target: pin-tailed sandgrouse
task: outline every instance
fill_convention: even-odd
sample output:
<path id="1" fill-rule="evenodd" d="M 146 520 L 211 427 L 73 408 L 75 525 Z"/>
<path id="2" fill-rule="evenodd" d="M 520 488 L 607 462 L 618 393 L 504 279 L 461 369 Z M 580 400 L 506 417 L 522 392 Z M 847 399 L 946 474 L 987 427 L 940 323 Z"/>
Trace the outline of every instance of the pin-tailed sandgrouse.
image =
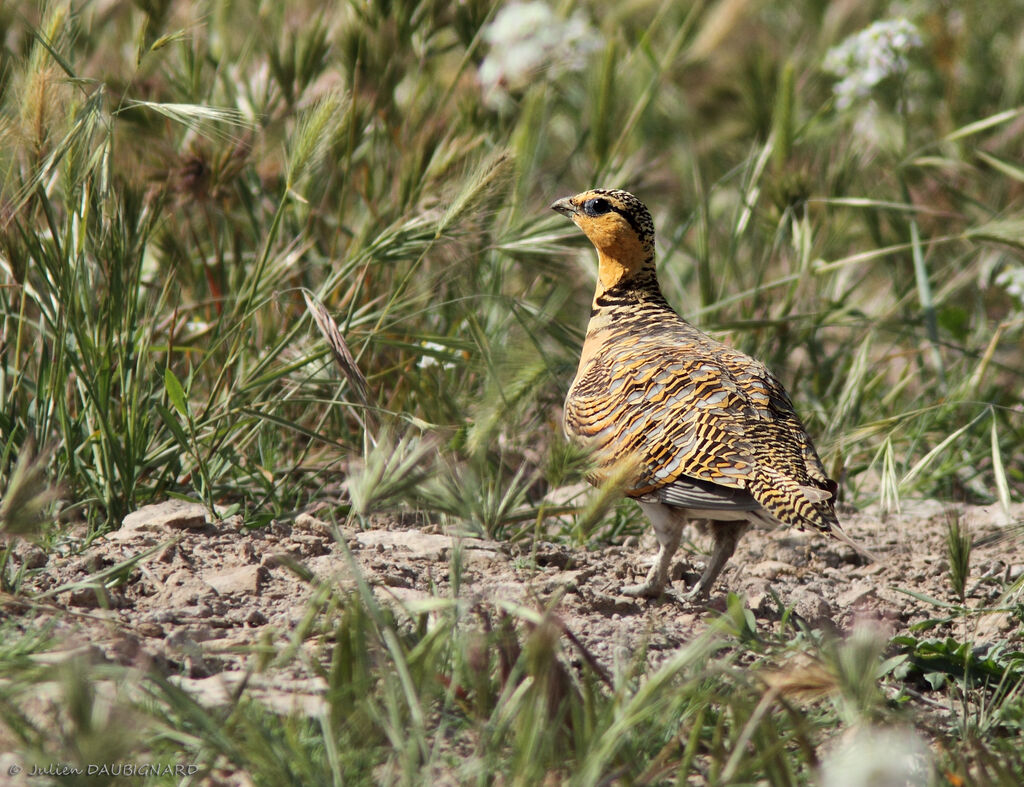
<path id="1" fill-rule="evenodd" d="M 597 189 L 555 201 L 551 208 L 570 218 L 598 249 L 598 282 L 578 369 L 565 401 L 565 433 L 592 451 L 594 470 L 590 480 L 598 484 L 616 476 L 625 486 L 625 494 L 637 500 L 654 527 L 660 550 L 645 583 L 622 591 L 635 596 L 660 596 L 667 582 L 670 564 L 688 519 L 702 525 L 713 536 L 713 552 L 691 596 L 706 596 L 750 523 L 818 529 L 859 549 L 843 532 L 834 511 L 836 483 L 828 477 L 785 389 L 762 363 L 705 335 L 678 316 L 665 300 L 656 279 L 653 222 L 647 207 L 628 191 Z"/>

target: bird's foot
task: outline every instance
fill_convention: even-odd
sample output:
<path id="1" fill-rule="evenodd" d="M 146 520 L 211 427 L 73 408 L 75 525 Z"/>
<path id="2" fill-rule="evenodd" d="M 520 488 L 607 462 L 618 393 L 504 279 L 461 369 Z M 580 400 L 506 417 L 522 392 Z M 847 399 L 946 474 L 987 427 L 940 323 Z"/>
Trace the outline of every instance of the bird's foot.
<path id="1" fill-rule="evenodd" d="M 620 593 L 625 596 L 637 598 L 657 598 L 661 596 L 664 590 L 664 583 L 659 583 L 649 579 L 643 583 L 635 585 L 628 585 L 621 588 Z"/>
<path id="2" fill-rule="evenodd" d="M 620 595 L 636 598 L 659 598 L 685 605 L 707 600 L 709 596 L 708 590 L 702 587 L 699 583 L 686 592 L 679 592 L 667 583 L 660 584 L 648 581 L 641 584 L 621 587 Z"/>
<path id="3" fill-rule="evenodd" d="M 692 588 L 681 595 L 682 599 L 688 602 L 704 601 L 708 599 L 710 594 L 710 588 L 705 586 L 703 582 L 698 581 Z"/>

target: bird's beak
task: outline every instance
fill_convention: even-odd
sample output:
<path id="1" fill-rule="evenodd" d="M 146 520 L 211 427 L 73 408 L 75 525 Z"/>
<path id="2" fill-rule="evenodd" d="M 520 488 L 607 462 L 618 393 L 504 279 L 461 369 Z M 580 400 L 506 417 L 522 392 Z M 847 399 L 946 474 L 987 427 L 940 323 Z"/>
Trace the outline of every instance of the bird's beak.
<path id="1" fill-rule="evenodd" d="M 577 208 L 573 203 L 571 197 L 565 197 L 556 201 L 550 205 L 551 209 L 564 215 L 571 218 L 577 213 Z"/>

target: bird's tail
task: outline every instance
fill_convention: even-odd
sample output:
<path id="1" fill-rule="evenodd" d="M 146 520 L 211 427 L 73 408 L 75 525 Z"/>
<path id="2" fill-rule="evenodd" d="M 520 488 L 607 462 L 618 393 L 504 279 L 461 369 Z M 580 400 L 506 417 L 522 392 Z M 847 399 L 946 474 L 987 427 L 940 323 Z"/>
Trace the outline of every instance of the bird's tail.
<path id="1" fill-rule="evenodd" d="M 749 488 L 754 496 L 768 512 L 780 522 L 802 528 L 812 528 L 829 535 L 847 545 L 872 562 L 881 562 L 879 557 L 850 538 L 843 529 L 835 513 L 833 492 L 818 487 L 801 484 L 772 469 L 763 469 L 763 475 L 754 480 Z"/>

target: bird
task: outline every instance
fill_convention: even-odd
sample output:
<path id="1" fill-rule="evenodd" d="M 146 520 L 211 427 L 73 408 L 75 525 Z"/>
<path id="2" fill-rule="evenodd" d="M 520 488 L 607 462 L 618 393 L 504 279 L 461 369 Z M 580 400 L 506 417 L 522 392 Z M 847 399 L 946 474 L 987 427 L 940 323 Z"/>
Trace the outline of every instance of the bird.
<path id="1" fill-rule="evenodd" d="M 657 597 L 665 592 L 670 566 L 688 521 L 712 537 L 713 548 L 702 575 L 686 597 L 706 598 L 749 525 L 791 526 L 827 534 L 870 558 L 874 557 L 846 535 L 835 512 L 837 483 L 828 476 L 786 389 L 763 363 L 705 334 L 679 316 L 663 296 L 656 274 L 654 222 L 645 204 L 625 190 L 597 188 L 554 201 L 550 208 L 572 220 L 597 249 L 598 263 L 597 285 L 577 371 L 564 402 L 563 423 L 566 436 L 590 452 L 592 464 L 588 479 L 593 484 L 619 483 L 625 495 L 637 501 L 652 525 L 660 548 L 644 583 L 622 588 L 624 596 Z"/>

